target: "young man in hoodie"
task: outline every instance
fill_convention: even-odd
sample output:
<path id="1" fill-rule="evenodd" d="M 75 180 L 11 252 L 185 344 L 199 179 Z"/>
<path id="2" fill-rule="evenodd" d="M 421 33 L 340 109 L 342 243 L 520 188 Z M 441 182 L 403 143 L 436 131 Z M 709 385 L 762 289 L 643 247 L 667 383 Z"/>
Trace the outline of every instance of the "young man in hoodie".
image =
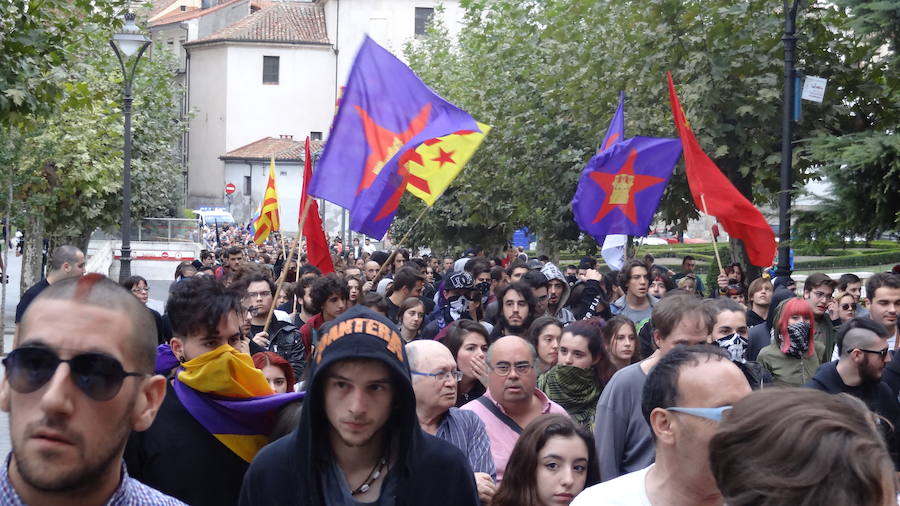
<path id="1" fill-rule="evenodd" d="M 547 314 L 556 317 L 564 326 L 576 320 L 572 311 L 566 307 L 570 294 L 570 286 L 560 269 L 552 263 L 548 262 L 542 267 L 541 272 L 545 275 L 548 280 L 547 291 L 548 289 Z"/>
<path id="2" fill-rule="evenodd" d="M 451 444 L 424 433 L 419 427 L 409 367 L 402 340 L 390 320 L 363 307 L 356 306 L 322 329 L 316 356 L 311 365 L 310 381 L 298 429 L 266 447 L 257 455 L 244 478 L 239 504 L 246 506 L 299 505 L 331 506 L 373 503 L 411 506 L 425 504 L 432 506 L 478 505 L 474 476 L 462 452 Z"/>

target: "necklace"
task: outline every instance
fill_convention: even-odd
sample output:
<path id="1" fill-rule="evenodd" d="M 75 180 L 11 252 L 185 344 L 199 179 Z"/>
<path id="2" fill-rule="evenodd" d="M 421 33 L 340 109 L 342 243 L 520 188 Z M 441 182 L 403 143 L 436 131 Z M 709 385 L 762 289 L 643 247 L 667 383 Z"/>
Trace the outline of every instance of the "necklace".
<path id="1" fill-rule="evenodd" d="M 381 457 L 372 470 L 364 483 L 356 489 L 351 492 L 351 496 L 354 496 L 366 493 L 374 482 L 380 477 L 387 462 L 386 457 Z"/>

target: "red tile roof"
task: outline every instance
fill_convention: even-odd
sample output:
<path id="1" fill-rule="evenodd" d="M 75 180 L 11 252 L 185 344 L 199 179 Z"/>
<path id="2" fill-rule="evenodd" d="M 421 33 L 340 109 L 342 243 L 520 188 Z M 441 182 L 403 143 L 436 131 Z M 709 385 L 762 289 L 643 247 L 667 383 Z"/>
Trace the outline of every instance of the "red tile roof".
<path id="1" fill-rule="evenodd" d="M 274 42 L 297 43 L 330 44 L 327 34 L 323 9 L 318 4 L 284 1 L 280 2 L 260 2 L 262 8 L 243 19 L 207 37 L 190 42 L 186 46 L 197 45 L 211 42 L 222 41 Z"/>
<path id="2" fill-rule="evenodd" d="M 159 18 L 150 17 L 149 22 L 150 26 L 159 26 L 201 17 L 233 5 L 245 0 L 228 0 L 218 5 L 205 9 L 199 9 L 195 7 L 190 7 L 185 11 L 175 10 Z"/>
<path id="3" fill-rule="evenodd" d="M 154 18 L 173 4 L 180 0 L 154 0 L 150 9 L 149 16 L 150 19 Z"/>
<path id="4" fill-rule="evenodd" d="M 303 154 L 305 142 L 292 139 L 266 137 L 228 152 L 218 158 L 223 160 L 230 159 L 253 160 L 269 160 L 274 155 L 276 160 L 287 161 L 295 161 L 299 162 L 304 160 Z M 311 149 L 313 153 L 321 151 L 324 146 L 324 141 L 311 141 Z"/>

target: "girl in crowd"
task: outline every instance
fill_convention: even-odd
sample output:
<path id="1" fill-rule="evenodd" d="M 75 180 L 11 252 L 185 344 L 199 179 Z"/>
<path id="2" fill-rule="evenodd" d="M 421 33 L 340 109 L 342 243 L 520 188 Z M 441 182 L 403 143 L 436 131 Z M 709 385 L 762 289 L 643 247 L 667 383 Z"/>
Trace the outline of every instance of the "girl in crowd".
<path id="1" fill-rule="evenodd" d="M 772 343 L 762 349 L 756 360 L 772 374 L 776 386 L 802 386 L 813 377 L 821 362 L 820 357 L 824 355 L 824 343 L 814 341 L 815 330 L 812 311 L 807 301 L 798 297 L 787 299 L 780 304 L 773 315 Z"/>
<path id="2" fill-rule="evenodd" d="M 456 407 L 459 407 L 479 397 L 485 393 L 486 389 L 482 381 L 486 377 L 488 370 L 485 359 L 489 340 L 489 334 L 481 324 L 470 320 L 462 319 L 452 323 L 450 329 L 441 341 L 450 351 L 457 363 L 458 370 L 464 374 L 458 385 Z"/>
<path id="3" fill-rule="evenodd" d="M 857 303 L 855 298 L 850 292 L 839 292 L 833 299 L 833 305 L 834 309 L 833 314 L 830 315 L 834 325 L 838 327 L 846 321 L 855 317 L 857 309 Z"/>
<path id="4" fill-rule="evenodd" d="M 601 332 L 602 319 L 596 321 L 586 320 L 574 322 L 563 329 L 559 344 L 559 359 L 556 365 L 538 378 L 537 385 L 549 398 L 562 406 L 580 426 L 588 430 L 593 430 L 596 405 L 603 388 L 614 371 L 609 366 Z"/>
<path id="5" fill-rule="evenodd" d="M 648 293 L 656 298 L 661 299 L 667 292 L 676 289 L 675 284 L 671 281 L 669 277 L 664 274 L 657 269 L 651 269 L 651 278 Z"/>
<path id="6" fill-rule="evenodd" d="M 346 278 L 349 290 L 349 296 L 347 304 L 348 309 L 353 306 L 357 304 L 360 300 L 361 288 L 363 283 L 360 277 L 354 276 L 350 276 Z"/>
<path id="7" fill-rule="evenodd" d="M 617 316 L 609 320 L 603 328 L 603 333 L 604 348 L 609 359 L 606 366 L 608 370 L 603 373 L 610 378 L 616 371 L 639 360 L 637 349 L 637 334 L 634 322 L 626 318 Z"/>
<path id="8" fill-rule="evenodd" d="M 133 275 L 122 282 L 122 286 L 128 290 L 146 306 L 149 299 L 149 289 L 147 280 L 141 276 Z M 171 324 L 158 312 L 148 306 L 147 308 L 156 323 L 158 344 L 167 344 L 172 336 Z"/>
<path id="9" fill-rule="evenodd" d="M 294 391 L 295 379 L 292 367 L 286 360 L 276 353 L 272 352 L 257 352 L 252 357 L 254 366 L 262 371 L 274 393 L 285 393 Z"/>
<path id="10" fill-rule="evenodd" d="M 579 427 L 565 415 L 549 414 L 538 417 L 527 426 L 518 439 L 508 461 L 504 478 L 497 493 L 491 501 L 491 506 L 556 506 L 569 504 L 583 489 L 599 482 L 600 478 L 593 438 L 590 433 Z"/>
<path id="11" fill-rule="evenodd" d="M 562 332 L 562 325 L 560 321 L 554 317 L 550 316 L 541 316 L 535 320 L 529 328 L 527 334 L 527 339 L 534 347 L 537 352 L 538 358 L 537 371 L 539 376 L 551 368 L 558 362 L 558 356 L 559 342 Z"/>
<path id="12" fill-rule="evenodd" d="M 418 297 L 408 297 L 401 304 L 398 311 L 400 322 L 400 336 L 408 343 L 418 338 L 424 318 L 424 303 Z"/>

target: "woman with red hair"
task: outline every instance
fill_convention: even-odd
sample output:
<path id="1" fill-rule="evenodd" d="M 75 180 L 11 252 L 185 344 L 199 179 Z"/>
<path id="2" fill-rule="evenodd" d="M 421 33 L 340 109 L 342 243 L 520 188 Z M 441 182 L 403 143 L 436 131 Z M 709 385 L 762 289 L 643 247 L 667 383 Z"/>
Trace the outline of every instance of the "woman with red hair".
<path id="1" fill-rule="evenodd" d="M 262 371 L 274 393 L 285 393 L 294 391 L 295 378 L 293 370 L 289 362 L 276 353 L 272 352 L 257 352 L 252 357 L 254 366 Z"/>
<path id="2" fill-rule="evenodd" d="M 775 310 L 772 331 L 772 342 L 760 351 L 757 361 L 772 374 L 775 384 L 783 386 L 802 386 L 812 378 L 821 363 L 819 358 L 824 352 L 824 343 L 814 341 L 815 330 L 813 314 L 808 302 L 800 298 L 785 299 Z"/>

